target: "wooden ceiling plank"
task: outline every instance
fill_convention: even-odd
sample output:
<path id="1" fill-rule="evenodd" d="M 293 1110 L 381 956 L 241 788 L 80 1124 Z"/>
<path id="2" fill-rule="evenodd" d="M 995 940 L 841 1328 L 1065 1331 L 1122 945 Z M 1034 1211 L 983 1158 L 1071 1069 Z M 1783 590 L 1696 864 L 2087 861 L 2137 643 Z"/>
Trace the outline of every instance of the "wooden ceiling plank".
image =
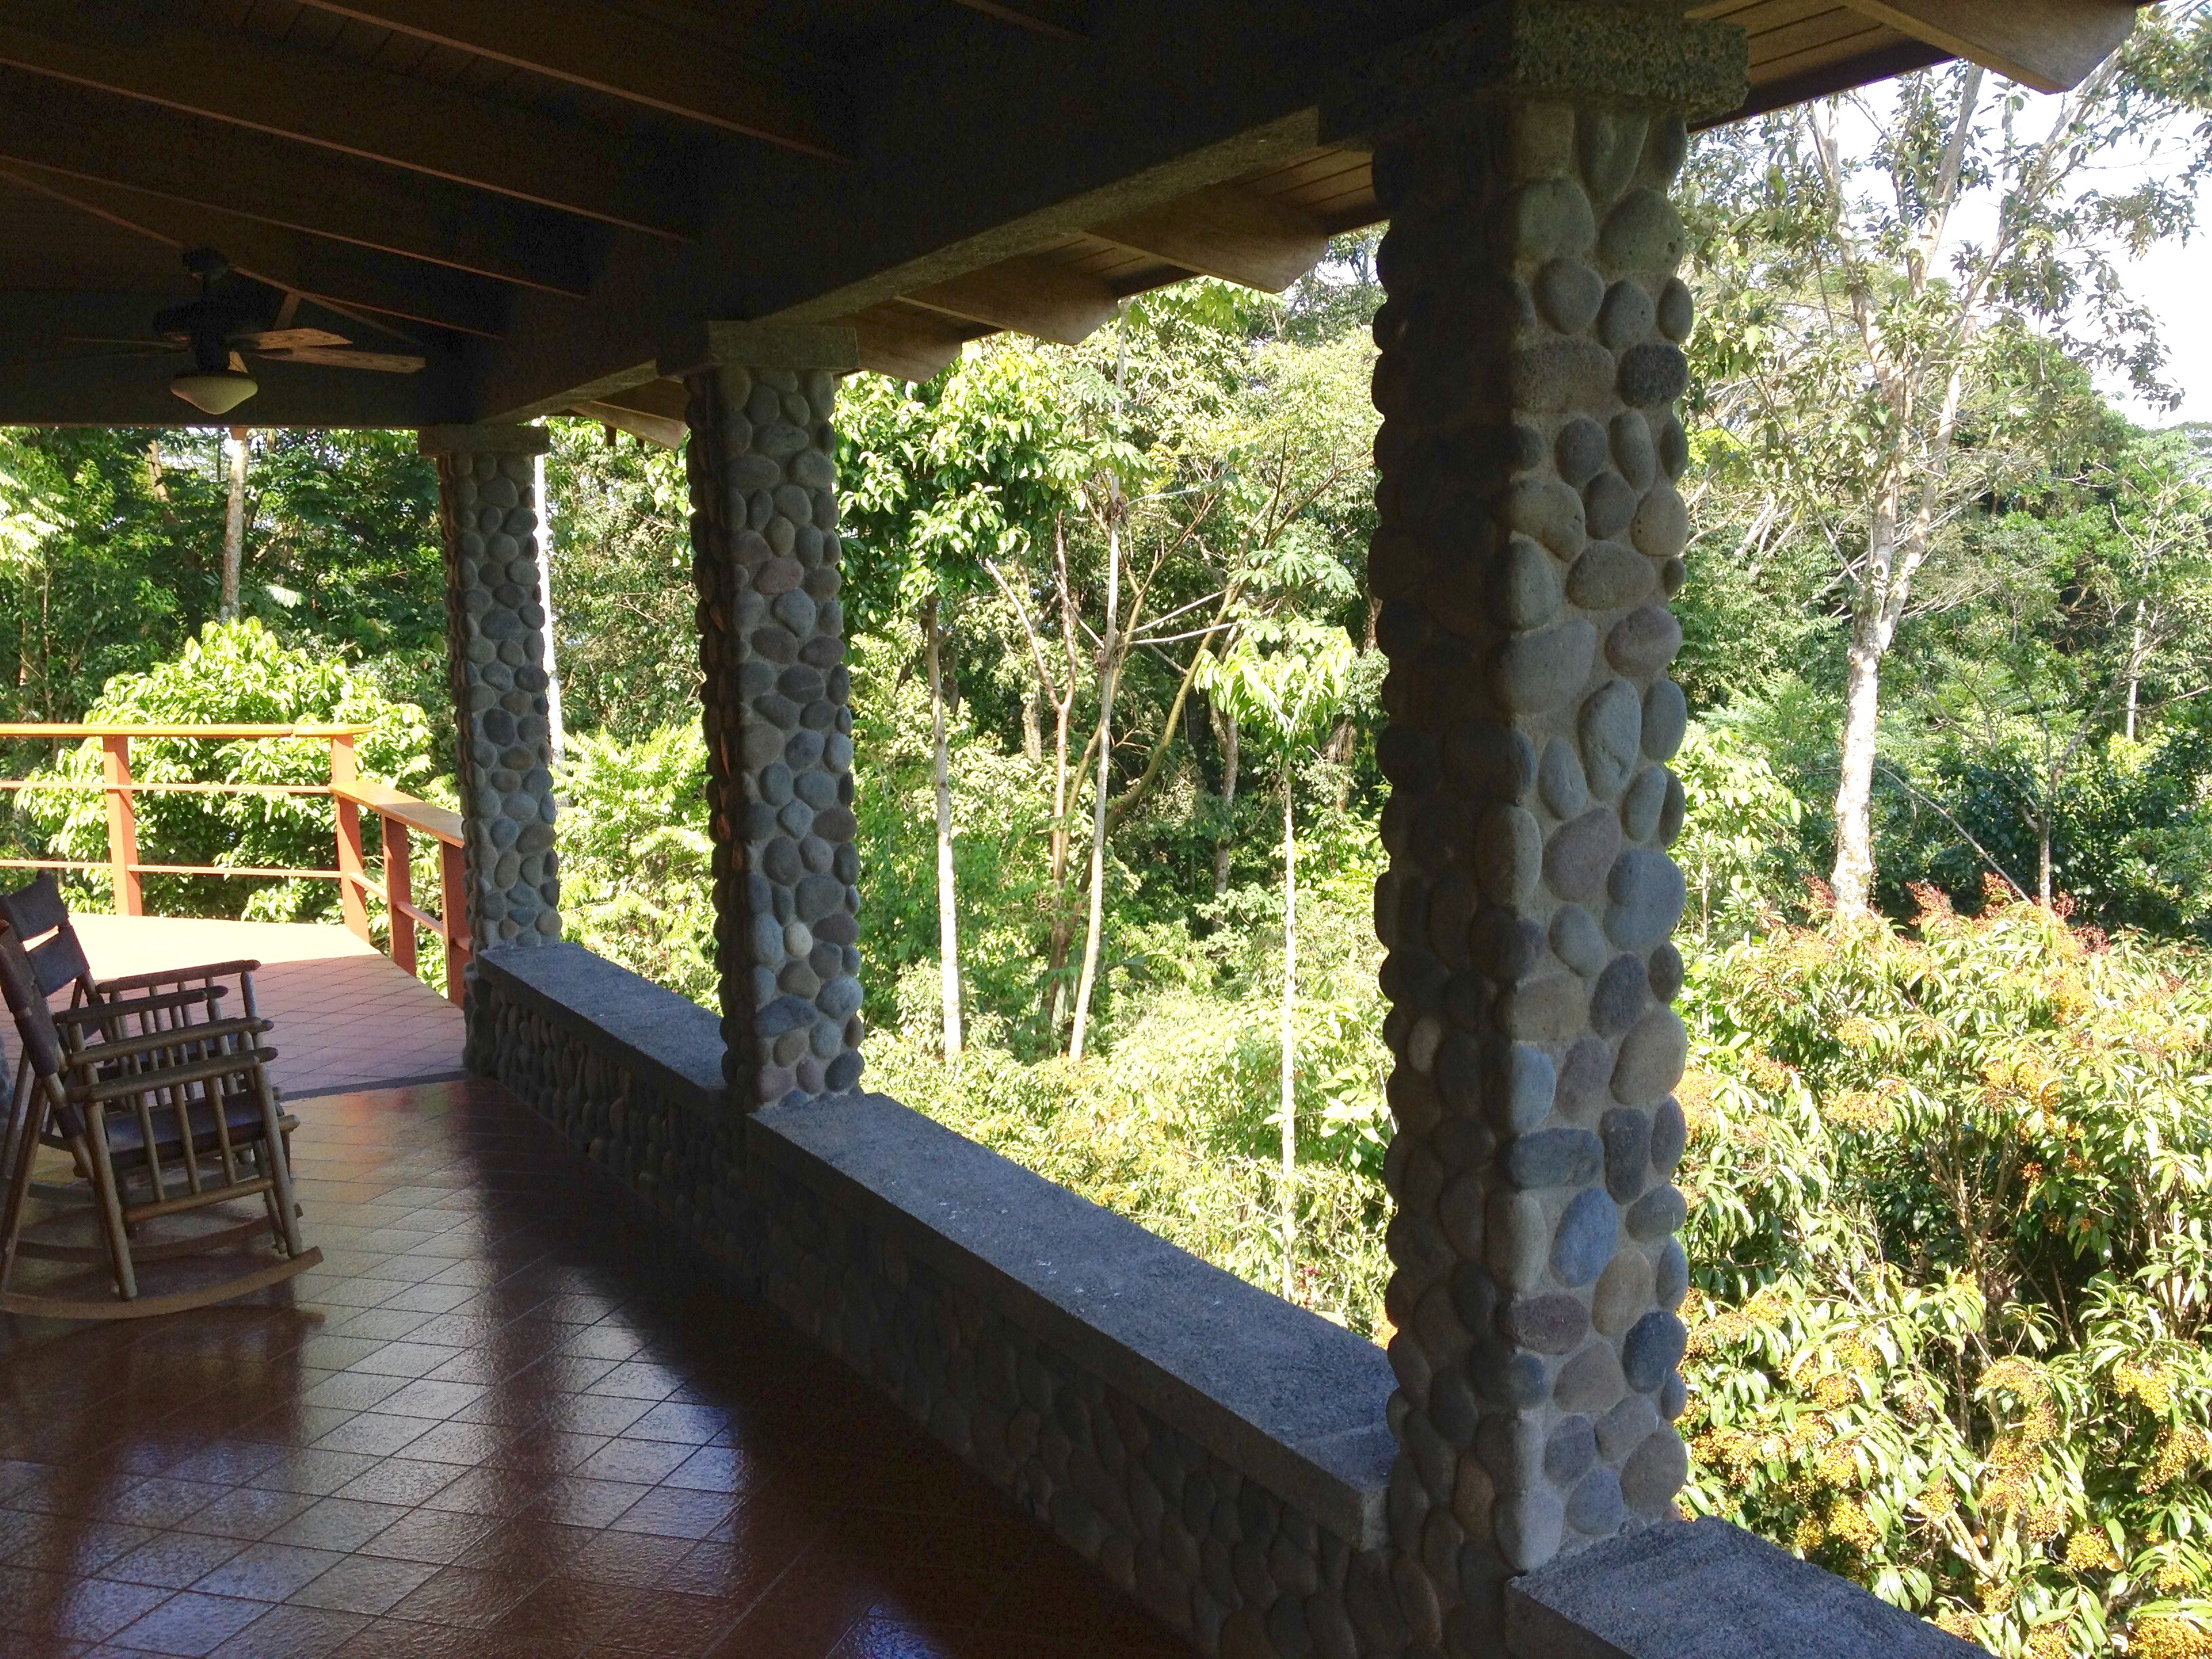
<path id="1" fill-rule="evenodd" d="M 488 338 L 497 338 L 506 330 L 506 293 L 494 284 L 425 268 L 368 250 L 349 248 L 219 210 L 183 204 L 143 193 L 18 165 L 0 165 L 0 177 L 109 223 L 181 251 L 198 246 L 216 246 L 239 271 L 276 288 L 337 307 L 357 309 Z"/>
<path id="2" fill-rule="evenodd" d="M 1201 190 L 1154 210 L 1091 228 L 1090 234 L 1192 270 L 1267 292 L 1281 292 L 1306 273 L 1324 253 L 1329 236 L 1321 226 L 1267 198 L 1243 187 L 1226 185 Z"/>
<path id="3" fill-rule="evenodd" d="M 1119 297 L 1107 283 L 1032 256 L 1023 256 L 930 286 L 903 296 L 908 302 L 948 315 L 1063 344 L 1076 344 L 1115 315 Z"/>
<path id="4" fill-rule="evenodd" d="M 1911 37 L 1972 61 L 2021 83 L 2048 94 L 2066 91 L 2076 85 L 2131 33 L 2138 13 L 2136 0 L 1849 0 L 1851 8 Z"/>
<path id="5" fill-rule="evenodd" d="M 358 163 L 320 150 L 275 146 L 235 128 L 195 122 L 148 105 L 13 70 L 0 70 L 0 158 L 250 216 L 292 229 L 554 293 L 581 297 L 592 286 L 585 226 L 439 182 L 410 178 L 400 190 Z"/>
<path id="6" fill-rule="evenodd" d="M 668 199 L 670 192 L 642 186 L 605 137 L 521 108 L 494 106 L 412 77 L 342 64 L 319 53 L 243 36 L 225 40 L 200 28 L 164 23 L 112 38 L 59 33 L 51 8 L 21 0 L 0 0 L 0 64 L 401 167 L 651 234 L 680 240 L 688 232 L 688 217 Z"/>
<path id="7" fill-rule="evenodd" d="M 801 96 L 736 54 L 697 36 L 673 31 L 630 12 L 616 10 L 591 0 L 307 0 L 319 9 L 389 28 L 681 118 L 817 156 L 837 158 Z"/>

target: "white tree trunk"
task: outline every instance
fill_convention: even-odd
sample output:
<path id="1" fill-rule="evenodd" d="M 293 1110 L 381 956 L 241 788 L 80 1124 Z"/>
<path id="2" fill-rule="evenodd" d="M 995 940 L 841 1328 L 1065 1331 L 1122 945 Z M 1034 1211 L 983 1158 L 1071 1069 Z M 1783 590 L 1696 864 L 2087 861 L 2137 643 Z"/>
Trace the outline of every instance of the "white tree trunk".
<path id="1" fill-rule="evenodd" d="M 941 632 L 938 600 L 933 596 L 925 607 L 926 650 L 933 726 L 938 894 L 944 1056 L 948 1064 L 957 1061 L 963 1048 L 957 937 L 956 874 L 954 864 L 946 729 L 946 714 L 943 695 L 940 658 Z"/>
<path id="2" fill-rule="evenodd" d="M 1109 800 L 1112 709 L 1115 693 L 1119 585 L 1119 510 L 1108 519 L 1109 578 L 1105 622 L 1100 653 L 1097 772 L 1092 813 L 1086 937 L 1073 1013 L 1069 1059 L 1079 1060 L 1083 1056 L 1100 951 L 1103 927 L 1103 855 Z"/>
<path id="3" fill-rule="evenodd" d="M 240 616 L 247 459 L 247 428 L 235 427 L 229 429 L 228 496 L 217 617 L 224 622 L 235 621 Z"/>
<path id="4" fill-rule="evenodd" d="M 1876 757 L 1881 650 L 1867 625 L 1856 626 L 1847 667 L 1845 716 L 1840 749 L 1840 777 L 1835 805 L 1836 856 L 1832 881 L 1838 916 L 1863 916 L 1870 907 L 1875 875 L 1870 821 L 1871 786 Z"/>
<path id="5" fill-rule="evenodd" d="M 555 647 L 556 629 L 550 555 L 552 536 L 550 501 L 546 481 L 546 457 L 542 453 L 534 457 L 534 497 L 539 526 L 537 539 L 537 559 L 540 591 L 539 599 L 545 618 L 543 629 L 544 668 L 546 677 L 550 753 L 557 763 L 564 756 L 565 731 Z"/>
<path id="6" fill-rule="evenodd" d="M 1294 1084 L 1295 1070 L 1294 1020 L 1297 963 L 1296 863 L 1291 758 L 1285 757 L 1283 775 L 1285 923 L 1283 986 L 1280 1019 L 1280 1175 L 1279 1185 L 1279 1223 L 1283 1250 L 1282 1292 L 1285 1299 L 1296 1299 L 1295 1255 L 1297 1229 L 1294 1184 L 1297 1152 Z"/>
<path id="7" fill-rule="evenodd" d="M 1230 872 L 1233 842 L 1229 818 L 1237 795 L 1240 755 L 1240 726 L 1234 715 L 1224 710 L 1215 710 L 1220 734 L 1223 761 L 1223 784 L 1221 798 L 1224 821 L 1216 842 L 1212 892 L 1218 897 L 1225 892 Z"/>

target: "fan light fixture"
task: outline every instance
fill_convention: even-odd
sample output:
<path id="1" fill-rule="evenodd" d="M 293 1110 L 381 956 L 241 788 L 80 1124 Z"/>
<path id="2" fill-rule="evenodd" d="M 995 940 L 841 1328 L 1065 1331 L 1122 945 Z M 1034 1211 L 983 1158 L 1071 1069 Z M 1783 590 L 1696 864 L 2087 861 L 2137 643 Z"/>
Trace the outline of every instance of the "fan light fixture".
<path id="1" fill-rule="evenodd" d="M 228 368 L 211 370 L 196 368 L 176 374 L 169 382 L 172 393 L 210 415 L 223 415 L 255 395 L 258 389 L 258 382 L 249 374 Z"/>

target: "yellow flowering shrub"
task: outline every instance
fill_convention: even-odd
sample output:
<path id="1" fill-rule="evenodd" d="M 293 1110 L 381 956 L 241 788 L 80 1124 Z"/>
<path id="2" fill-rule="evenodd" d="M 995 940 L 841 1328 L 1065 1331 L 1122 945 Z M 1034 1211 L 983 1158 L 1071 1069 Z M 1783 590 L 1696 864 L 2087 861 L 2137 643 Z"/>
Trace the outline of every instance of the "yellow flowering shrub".
<path id="1" fill-rule="evenodd" d="M 2212 970 L 2185 948 L 2094 935 L 2037 906 L 1995 900 L 1972 919 L 1929 899 L 1911 936 L 1882 924 L 1784 927 L 1696 963 L 1680 1006 L 1695 1027 L 1685 1100 L 1692 1285 L 1685 1303 L 1692 1510 L 1731 1517 L 2006 1659 L 2212 1659 Z"/>

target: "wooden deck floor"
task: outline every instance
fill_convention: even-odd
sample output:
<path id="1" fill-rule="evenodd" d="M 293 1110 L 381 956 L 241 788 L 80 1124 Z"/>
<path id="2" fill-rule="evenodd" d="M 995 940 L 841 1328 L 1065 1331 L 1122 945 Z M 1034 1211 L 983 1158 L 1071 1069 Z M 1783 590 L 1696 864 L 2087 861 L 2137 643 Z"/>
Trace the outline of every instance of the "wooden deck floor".
<path id="1" fill-rule="evenodd" d="M 72 918 L 96 974 L 105 977 L 222 960 L 258 959 L 264 965 L 254 980 L 260 1012 L 276 1024 L 270 1038 L 278 1053 L 272 1076 L 287 1097 L 455 1075 L 460 1069 L 464 1026 L 459 1008 L 338 925 L 80 915 Z"/>
<path id="2" fill-rule="evenodd" d="M 495 1084 L 471 1080 L 305 1100 L 295 1146 L 308 1237 L 326 1261 L 290 1284 L 204 1313 L 105 1327 L 0 1319 L 0 1652 L 13 1659 L 213 1655 L 226 1659 L 572 1659 L 585 1654 L 759 1659 L 1066 1659 L 1188 1654 L 890 1406 L 776 1318 L 737 1302 L 593 1184 L 556 1136 Z"/>

